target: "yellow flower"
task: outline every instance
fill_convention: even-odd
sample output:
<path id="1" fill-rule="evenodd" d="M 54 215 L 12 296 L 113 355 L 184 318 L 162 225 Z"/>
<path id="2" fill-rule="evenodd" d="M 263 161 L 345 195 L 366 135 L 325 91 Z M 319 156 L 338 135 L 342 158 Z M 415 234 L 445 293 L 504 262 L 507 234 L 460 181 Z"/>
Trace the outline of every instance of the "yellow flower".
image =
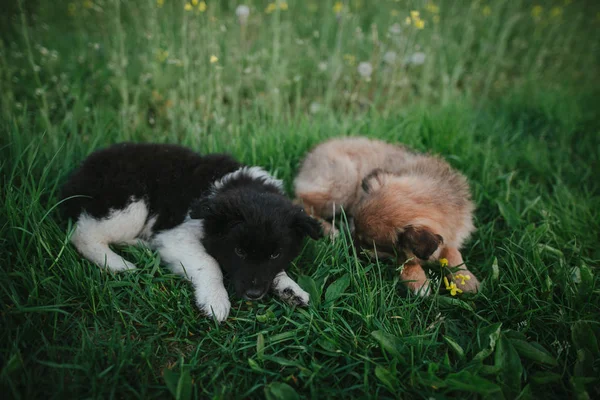
<path id="1" fill-rule="evenodd" d="M 432 3 L 428 3 L 426 6 L 426 10 L 430 12 L 431 13 L 435 14 L 439 13 L 439 6 L 436 5 Z"/>
<path id="2" fill-rule="evenodd" d="M 414 21 L 415 27 L 418 29 L 424 29 L 425 23 L 425 21 L 419 18 Z"/>
<path id="3" fill-rule="evenodd" d="M 343 7 L 343 3 L 340 1 L 339 1 L 335 3 L 332 9 L 333 9 L 334 13 L 338 14 L 342 11 Z"/>
<path id="4" fill-rule="evenodd" d="M 170 53 L 166 50 L 159 50 L 157 53 L 156 57 L 158 61 L 162 63 L 163 62 L 168 58 L 169 54 Z"/>
<path id="5" fill-rule="evenodd" d="M 271 13 L 277 9 L 277 7 L 275 3 L 269 3 L 265 10 L 265 11 L 267 14 Z"/>
<path id="6" fill-rule="evenodd" d="M 465 281 L 471 279 L 471 276 L 469 275 L 458 274 L 454 277 L 461 280 L 460 284 L 463 285 L 465 285 Z"/>
<path id="7" fill-rule="evenodd" d="M 84 7 L 89 9 L 93 7 L 94 4 L 93 3 L 91 0 L 85 0 L 83 3 Z"/>
<path id="8" fill-rule="evenodd" d="M 444 276 L 444 281 L 446 288 L 446 290 L 450 291 L 451 296 L 456 296 L 456 294 L 464 293 L 463 292 L 463 291 L 457 287 L 455 283 L 453 282 L 449 283 L 447 278 L 445 277 Z"/>
<path id="9" fill-rule="evenodd" d="M 284 11 L 288 9 L 288 6 L 287 2 L 284 1 L 279 3 L 279 8 Z"/>
<path id="10" fill-rule="evenodd" d="M 218 62 L 218 57 L 214 56 L 216 55 L 211 55 L 210 58 L 210 63 L 214 63 Z"/>
<path id="11" fill-rule="evenodd" d="M 411 23 L 411 19 L 410 17 L 406 17 L 405 22 L 406 25 L 410 25 Z"/>
<path id="12" fill-rule="evenodd" d="M 537 5 L 532 8 L 531 13 L 534 18 L 539 18 L 541 15 L 543 11 L 543 7 L 539 5 Z"/>
<path id="13" fill-rule="evenodd" d="M 199 0 L 192 0 L 191 2 L 192 6 L 197 6 L 199 2 Z"/>
<path id="14" fill-rule="evenodd" d="M 76 11 L 77 7 L 75 3 L 69 3 L 67 9 L 68 13 L 70 16 L 74 16 L 76 13 Z"/>
<path id="15" fill-rule="evenodd" d="M 157 7 L 159 8 L 163 7 L 164 3 L 164 0 L 156 0 Z"/>
<path id="16" fill-rule="evenodd" d="M 485 5 L 482 10 L 482 14 L 485 16 L 489 16 L 492 12 L 491 7 L 489 5 Z"/>
<path id="17" fill-rule="evenodd" d="M 198 9 L 201 13 L 202 12 L 206 11 L 207 7 L 207 6 L 206 2 L 202 1 L 200 3 L 199 1 Z"/>
<path id="18" fill-rule="evenodd" d="M 343 57 L 346 61 L 348 65 L 352 66 L 354 65 L 356 61 L 356 57 L 353 55 L 349 54 L 345 54 Z"/>
<path id="19" fill-rule="evenodd" d="M 190 3 L 186 3 L 184 7 L 185 10 L 187 11 L 191 11 L 192 9 L 192 5 Z"/>
<path id="20" fill-rule="evenodd" d="M 441 266 L 443 267 L 447 267 L 448 265 L 448 260 L 445 258 L 440 258 L 439 261 Z"/>
<path id="21" fill-rule="evenodd" d="M 560 7 L 553 7 L 550 11 L 550 13 L 551 17 L 555 18 L 560 17 L 563 13 L 563 9 Z"/>
<path id="22" fill-rule="evenodd" d="M 418 11 L 412 10 L 414 11 L 410 11 L 410 15 L 412 19 L 418 19 L 420 15 L 419 11 Z"/>

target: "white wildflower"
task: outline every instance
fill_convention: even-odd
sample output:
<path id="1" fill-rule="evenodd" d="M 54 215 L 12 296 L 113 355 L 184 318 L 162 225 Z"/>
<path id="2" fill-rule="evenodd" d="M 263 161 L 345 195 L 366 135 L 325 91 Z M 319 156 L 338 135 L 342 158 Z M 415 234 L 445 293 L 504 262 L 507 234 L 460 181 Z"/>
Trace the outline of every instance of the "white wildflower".
<path id="1" fill-rule="evenodd" d="M 416 52 L 410 56 L 408 60 L 408 64 L 416 65 L 420 65 L 424 64 L 426 57 L 425 53 L 421 52 Z"/>
<path id="2" fill-rule="evenodd" d="M 310 105 L 309 110 L 311 114 L 316 114 L 320 112 L 321 108 L 321 104 L 317 102 L 312 102 Z"/>
<path id="3" fill-rule="evenodd" d="M 246 5 L 239 5 L 236 9 L 236 15 L 240 24 L 245 25 L 248 19 L 250 12 L 250 8 Z"/>
<path id="4" fill-rule="evenodd" d="M 401 25 L 399 23 L 395 23 L 389 27 L 389 32 L 396 35 L 400 34 L 402 31 Z"/>
<path id="5" fill-rule="evenodd" d="M 372 75 L 373 69 L 371 63 L 367 62 L 360 62 L 357 68 L 359 74 L 364 78 L 368 78 Z"/>
<path id="6" fill-rule="evenodd" d="M 383 56 L 383 61 L 387 63 L 388 64 L 395 64 L 395 63 L 397 59 L 397 53 L 393 51 L 387 51 Z"/>

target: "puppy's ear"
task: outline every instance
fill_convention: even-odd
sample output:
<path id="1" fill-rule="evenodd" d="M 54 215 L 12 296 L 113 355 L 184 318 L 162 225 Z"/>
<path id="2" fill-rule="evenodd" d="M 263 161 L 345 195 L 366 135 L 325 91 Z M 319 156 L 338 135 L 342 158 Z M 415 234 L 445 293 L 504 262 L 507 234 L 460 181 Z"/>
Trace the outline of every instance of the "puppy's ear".
<path id="1" fill-rule="evenodd" d="M 385 171 L 379 168 L 377 168 L 370 172 L 362 181 L 361 186 L 364 192 L 368 194 L 374 192 L 378 190 L 383 186 L 384 182 L 384 177 Z"/>
<path id="2" fill-rule="evenodd" d="M 293 228 L 302 236 L 309 235 L 312 239 L 317 240 L 323 236 L 321 224 L 315 219 L 306 214 L 302 209 L 301 211 L 296 214 L 292 223 Z"/>
<path id="3" fill-rule="evenodd" d="M 399 233 L 397 239 L 397 244 L 400 249 L 407 249 L 420 259 L 427 260 L 438 248 L 443 242 L 443 237 L 430 231 L 428 228 L 421 227 L 408 226 L 404 228 L 403 232 Z"/>
<path id="4" fill-rule="evenodd" d="M 215 211 L 212 203 L 210 199 L 206 198 L 202 198 L 192 202 L 190 209 L 190 218 L 195 219 L 205 219 L 213 215 L 214 215 Z"/>

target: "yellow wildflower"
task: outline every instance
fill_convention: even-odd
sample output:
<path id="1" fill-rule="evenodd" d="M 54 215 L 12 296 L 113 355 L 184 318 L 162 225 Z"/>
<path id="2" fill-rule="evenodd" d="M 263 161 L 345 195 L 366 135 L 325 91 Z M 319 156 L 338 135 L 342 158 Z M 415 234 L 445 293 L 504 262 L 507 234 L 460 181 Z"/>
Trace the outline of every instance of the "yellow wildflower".
<path id="1" fill-rule="evenodd" d="M 412 10 L 414 11 L 410 11 L 410 15 L 412 19 L 418 19 L 420 15 L 419 11 L 418 11 Z"/>
<path id="2" fill-rule="evenodd" d="M 533 7 L 531 11 L 531 15 L 535 18 L 539 18 L 541 15 L 543 11 L 543 7 L 539 5 L 537 5 Z"/>
<path id="3" fill-rule="evenodd" d="M 75 3 L 69 3 L 67 8 L 69 16 L 73 16 L 77 13 L 76 12 L 77 7 Z"/>
<path id="4" fill-rule="evenodd" d="M 265 10 L 265 11 L 267 14 L 271 13 L 277 9 L 277 7 L 275 3 L 269 3 Z"/>
<path id="5" fill-rule="evenodd" d="M 451 296 L 456 296 L 456 294 L 464 293 L 463 292 L 463 291 L 457 287 L 455 283 L 453 282 L 449 283 L 448 279 L 445 277 L 444 276 L 444 281 L 446 288 L 446 290 L 450 291 Z"/>
<path id="6" fill-rule="evenodd" d="M 162 8 L 164 4 L 164 0 L 156 0 L 156 3 L 158 8 Z"/>
<path id="7" fill-rule="evenodd" d="M 345 61 L 346 59 L 347 64 L 351 66 L 355 65 L 356 61 L 356 57 L 353 55 L 349 54 L 345 54 L 343 57 Z"/>
<path id="8" fill-rule="evenodd" d="M 555 18 L 560 17 L 563 13 L 563 11 L 561 7 L 553 7 L 550 11 L 550 13 L 551 17 Z"/>
<path id="9" fill-rule="evenodd" d="M 439 6 L 436 5 L 432 3 L 428 3 L 426 6 L 426 10 L 430 12 L 431 13 L 435 14 L 439 13 Z"/>
<path id="10" fill-rule="evenodd" d="M 89 9 L 93 7 L 94 4 L 93 3 L 91 0 L 85 0 L 83 3 L 84 7 Z"/>
<path id="11" fill-rule="evenodd" d="M 467 281 L 471 279 L 471 276 L 469 275 L 458 274 L 454 277 L 461 280 L 460 284 L 463 285 L 465 285 L 465 281 Z"/>
<path id="12" fill-rule="evenodd" d="M 184 7 L 185 10 L 187 11 L 191 11 L 193 7 L 192 6 L 190 3 L 186 3 Z"/>
<path id="13" fill-rule="evenodd" d="M 448 260 L 445 258 L 440 258 L 439 261 L 441 266 L 443 267 L 447 267 L 448 265 Z"/>
<path id="14" fill-rule="evenodd" d="M 214 63 L 218 62 L 218 57 L 214 56 L 216 55 L 211 55 L 210 58 L 210 63 Z"/>
<path id="15" fill-rule="evenodd" d="M 337 14 L 341 13 L 341 12 L 343 8 L 343 3 L 340 1 L 339 1 L 335 3 L 332 9 L 333 9 L 333 12 Z"/>
<path id="16" fill-rule="evenodd" d="M 485 5 L 482 10 L 482 14 L 487 17 L 487 16 L 491 15 L 492 11 L 490 6 L 489 5 Z"/>
<path id="17" fill-rule="evenodd" d="M 410 25 L 411 23 L 411 19 L 410 17 L 406 17 L 405 22 L 406 25 Z"/>
<path id="18" fill-rule="evenodd" d="M 199 0 L 192 0 L 191 2 L 192 6 L 197 6 L 199 2 Z"/>
<path id="19" fill-rule="evenodd" d="M 170 53 L 166 50 L 159 50 L 157 53 L 156 57 L 158 61 L 162 63 L 163 62 L 168 58 L 169 54 Z"/>
<path id="20" fill-rule="evenodd" d="M 202 1 L 200 3 L 199 1 L 198 9 L 201 13 L 202 12 L 206 11 L 207 7 L 207 6 L 206 2 Z"/>
<path id="21" fill-rule="evenodd" d="M 419 18 L 414 21 L 415 27 L 418 29 L 424 29 L 425 23 L 425 21 Z"/>

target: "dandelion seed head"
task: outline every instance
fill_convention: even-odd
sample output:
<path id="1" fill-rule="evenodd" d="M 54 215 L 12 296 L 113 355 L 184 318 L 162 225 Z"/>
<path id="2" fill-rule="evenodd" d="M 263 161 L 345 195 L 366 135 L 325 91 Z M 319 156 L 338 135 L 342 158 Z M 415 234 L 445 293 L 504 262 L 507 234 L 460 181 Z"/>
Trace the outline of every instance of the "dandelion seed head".
<path id="1" fill-rule="evenodd" d="M 235 12 L 237 17 L 240 24 L 244 24 L 247 22 L 250 12 L 250 8 L 246 5 L 240 5 L 236 8 Z"/>
<path id="2" fill-rule="evenodd" d="M 369 78 L 372 74 L 373 70 L 373 66 L 368 62 L 360 62 L 358 65 L 357 70 L 360 76 L 364 78 Z"/>
<path id="3" fill-rule="evenodd" d="M 383 61 L 388 64 L 395 64 L 395 63 L 397 59 L 397 53 L 393 51 L 387 51 L 383 56 Z"/>

